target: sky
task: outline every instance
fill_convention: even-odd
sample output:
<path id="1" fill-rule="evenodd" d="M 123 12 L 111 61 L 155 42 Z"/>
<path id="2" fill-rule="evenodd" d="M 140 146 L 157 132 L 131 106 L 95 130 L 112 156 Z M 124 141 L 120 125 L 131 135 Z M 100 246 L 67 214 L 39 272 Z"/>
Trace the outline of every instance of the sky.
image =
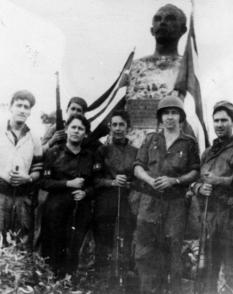
<path id="1" fill-rule="evenodd" d="M 168 3 L 172 3 L 183 9 L 186 14 L 190 14 L 190 0 L 117 0 L 21 0 L 0 0 L 0 38 L 3 50 L 0 54 L 0 71 L 2 75 L 0 106 L 4 111 L 2 118 L 7 112 L 6 103 L 15 90 L 26 88 L 36 94 L 37 102 L 31 121 L 32 125 L 38 127 L 40 112 L 49 112 L 55 109 L 55 71 L 59 69 L 63 110 L 70 96 L 79 96 L 83 97 L 90 103 L 97 98 L 110 86 L 117 76 L 131 50 L 136 47 L 135 55 L 136 59 L 154 52 L 154 41 L 150 33 L 151 20 L 153 15 L 160 6 Z M 233 61 L 232 39 L 233 35 L 233 20 L 232 16 L 233 6 L 233 0 L 195 0 L 195 27 L 199 52 L 199 78 L 201 86 L 207 124 L 212 138 L 213 134 L 211 116 L 213 106 L 216 101 L 226 99 L 233 101 L 232 65 Z M 183 54 L 186 34 L 179 43 L 179 53 Z"/>

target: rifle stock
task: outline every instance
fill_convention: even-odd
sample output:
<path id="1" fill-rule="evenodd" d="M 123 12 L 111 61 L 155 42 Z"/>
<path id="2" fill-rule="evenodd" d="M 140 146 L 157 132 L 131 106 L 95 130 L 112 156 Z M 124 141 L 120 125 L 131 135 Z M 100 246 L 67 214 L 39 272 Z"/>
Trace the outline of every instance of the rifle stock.
<path id="1" fill-rule="evenodd" d="M 59 72 L 57 72 L 55 73 L 56 77 L 56 130 L 63 130 L 64 128 L 62 112 L 60 98 L 60 91 L 59 76 Z"/>
<path id="2" fill-rule="evenodd" d="M 10 227 L 12 232 L 14 233 L 16 228 L 16 217 L 17 219 L 16 210 L 16 199 L 17 189 L 15 186 L 13 189 L 13 193 L 12 197 L 13 203 L 11 215 L 11 227 Z M 18 172 L 19 171 L 19 167 L 20 166 L 16 165 L 15 170 L 15 172 Z"/>
<path id="3" fill-rule="evenodd" d="M 201 280 L 201 271 L 203 274 L 203 271 L 206 266 L 206 254 L 205 250 L 206 246 L 207 226 L 207 215 L 209 198 L 210 197 L 206 196 L 205 201 L 204 213 L 203 214 L 201 228 L 200 241 L 199 248 L 198 259 L 195 284 L 194 290 L 194 294 L 199 294 L 204 293 L 203 291 L 204 289 L 203 288 L 204 286 Z"/>
<path id="4" fill-rule="evenodd" d="M 116 222 L 115 241 L 114 243 L 115 249 L 113 269 L 114 279 L 117 287 L 120 291 L 122 293 L 126 292 L 125 291 L 125 285 L 124 285 L 125 279 L 123 271 L 124 271 L 123 267 L 122 256 L 123 258 L 124 242 L 124 238 L 121 236 L 120 231 L 120 217 L 121 197 L 121 189 L 122 188 L 118 187 L 118 202 L 117 213 Z"/>

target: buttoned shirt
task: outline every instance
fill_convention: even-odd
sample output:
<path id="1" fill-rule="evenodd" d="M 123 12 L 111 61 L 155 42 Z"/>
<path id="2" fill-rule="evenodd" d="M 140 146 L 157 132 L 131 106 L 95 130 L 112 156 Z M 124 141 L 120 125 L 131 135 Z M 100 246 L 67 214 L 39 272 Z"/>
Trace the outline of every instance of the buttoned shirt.
<path id="1" fill-rule="evenodd" d="M 154 178 L 161 176 L 167 176 L 176 178 L 188 173 L 193 170 L 199 170 L 200 162 L 197 144 L 193 138 L 181 132 L 178 138 L 173 142 L 171 146 L 167 149 L 164 135 L 163 132 L 157 133 L 149 134 L 138 152 L 134 166 L 142 166 L 149 175 Z M 188 186 L 183 184 L 178 184 L 166 189 L 162 192 L 155 191 L 152 187 L 143 182 L 141 186 L 142 191 L 139 208 L 138 219 L 156 223 L 163 210 L 162 207 L 167 205 L 171 201 L 182 201 L 185 195 Z M 159 206 L 158 203 L 160 199 L 160 204 Z M 183 209 L 181 205 L 181 209 Z"/>
<path id="2" fill-rule="evenodd" d="M 109 184 L 106 185 L 106 181 L 109 183 L 116 178 L 116 175 L 126 175 L 129 182 L 131 182 L 133 178 L 133 164 L 136 157 L 137 149 L 134 147 L 129 145 L 127 140 L 124 142 L 118 142 L 114 139 L 112 144 L 100 146 L 98 150 L 95 155 L 95 172 L 96 180 L 98 187 L 96 190 L 96 214 L 100 215 L 107 212 L 110 214 L 114 211 L 117 206 L 117 201 L 118 187 L 114 187 Z M 121 188 L 122 202 L 122 213 L 124 214 L 123 210 L 128 206 L 128 201 L 127 197 L 129 193 L 129 188 Z"/>
<path id="3" fill-rule="evenodd" d="M 165 176 L 177 178 L 193 170 L 199 170 L 200 166 L 200 161 L 198 152 L 198 148 L 197 144 L 193 138 L 181 132 L 178 138 L 173 142 L 171 146 L 167 149 L 165 139 L 163 132 L 159 133 L 149 134 L 141 147 L 138 152 L 136 160 L 134 166 L 140 165 L 144 168 L 151 177 L 155 178 L 161 176 Z M 185 185 L 176 185 L 167 189 L 163 192 L 171 198 L 176 198 L 183 197 L 186 190 Z M 150 192 L 155 196 L 161 197 L 160 193 L 155 191 L 151 188 L 147 187 Z"/>
<path id="4" fill-rule="evenodd" d="M 92 182 L 93 160 L 93 156 L 91 152 L 82 148 L 78 154 L 74 154 L 66 145 L 57 145 L 46 151 L 45 157 L 45 177 L 41 180 L 40 184 L 42 188 L 52 193 L 58 194 L 67 193 L 69 194 L 74 189 L 68 188 L 66 184 L 68 180 L 71 180 L 77 177 L 84 178 L 85 179 L 83 190 L 84 188 L 86 192 L 88 197 L 92 196 L 93 192 Z"/>
<path id="5" fill-rule="evenodd" d="M 37 171 L 41 171 L 43 167 L 42 164 L 42 149 L 40 141 L 37 137 L 33 135 L 29 128 L 25 125 L 23 129 L 19 138 L 15 135 L 11 127 L 9 121 L 8 124 L 1 127 L 0 130 L 0 178 L 4 180 L 9 183 L 10 179 L 9 175 L 11 171 L 16 169 L 16 166 L 18 166 L 18 170 L 26 174 Z"/>

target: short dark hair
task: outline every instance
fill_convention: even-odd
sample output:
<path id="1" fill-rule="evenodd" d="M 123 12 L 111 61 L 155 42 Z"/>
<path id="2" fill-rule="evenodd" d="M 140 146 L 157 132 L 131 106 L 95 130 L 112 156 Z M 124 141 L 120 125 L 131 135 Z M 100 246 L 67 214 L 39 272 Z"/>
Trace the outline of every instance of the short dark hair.
<path id="1" fill-rule="evenodd" d="M 68 109 L 72 103 L 74 103 L 79 104 L 82 108 L 84 114 L 86 112 L 88 107 L 86 102 L 85 99 L 84 99 L 80 97 L 72 97 L 69 101 L 67 107 L 67 111 Z"/>
<path id="2" fill-rule="evenodd" d="M 112 118 L 116 116 L 120 116 L 127 124 L 127 127 L 130 127 L 130 118 L 128 112 L 124 110 L 114 110 L 112 114 L 109 122 L 111 123 L 112 122 Z"/>
<path id="3" fill-rule="evenodd" d="M 89 134 L 90 132 L 90 122 L 83 116 L 79 114 L 74 114 L 76 115 L 71 115 L 67 120 L 65 124 L 66 128 L 68 127 L 73 120 L 77 119 L 81 121 L 84 126 L 86 130 L 86 134 Z"/>
<path id="4" fill-rule="evenodd" d="M 221 107 L 216 108 L 213 113 L 213 117 L 217 112 L 224 111 L 227 113 L 227 114 L 231 119 L 233 122 L 233 113 L 228 109 L 223 106 L 219 106 Z"/>
<path id="5" fill-rule="evenodd" d="M 20 100 L 27 100 L 30 104 L 31 109 L 35 104 L 36 101 L 34 95 L 30 92 L 27 90 L 20 90 L 16 92 L 15 92 L 12 97 L 10 102 L 10 106 L 12 106 L 13 105 L 15 101 Z"/>

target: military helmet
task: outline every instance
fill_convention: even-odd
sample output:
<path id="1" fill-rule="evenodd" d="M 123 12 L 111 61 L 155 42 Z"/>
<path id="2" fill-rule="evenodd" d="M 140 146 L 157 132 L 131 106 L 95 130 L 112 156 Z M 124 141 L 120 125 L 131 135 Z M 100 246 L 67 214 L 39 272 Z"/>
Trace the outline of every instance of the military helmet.
<path id="1" fill-rule="evenodd" d="M 184 105 L 181 99 L 176 96 L 168 96 L 166 97 L 161 99 L 158 105 L 157 112 L 157 117 L 159 122 L 161 122 L 161 118 L 162 112 L 165 108 L 176 108 L 179 110 L 180 116 L 180 122 L 182 122 L 186 119 L 186 115 L 184 109 Z"/>

